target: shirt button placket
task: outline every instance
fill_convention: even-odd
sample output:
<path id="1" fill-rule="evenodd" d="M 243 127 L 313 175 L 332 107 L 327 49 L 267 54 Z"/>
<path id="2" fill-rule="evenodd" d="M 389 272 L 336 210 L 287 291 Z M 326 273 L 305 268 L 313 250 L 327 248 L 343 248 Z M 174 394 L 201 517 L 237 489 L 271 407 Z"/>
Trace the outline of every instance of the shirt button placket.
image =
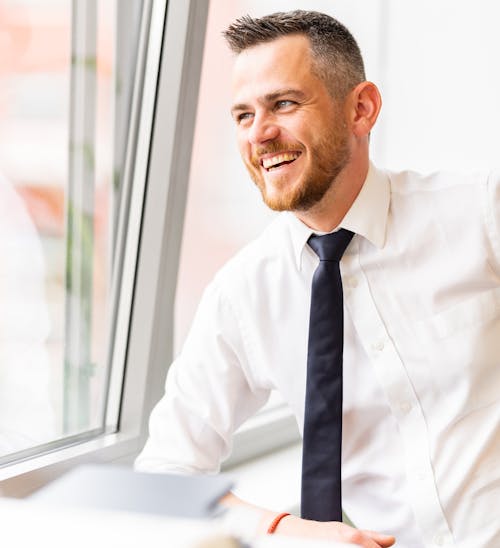
<path id="1" fill-rule="evenodd" d="M 453 540 L 441 508 L 429 456 L 430 452 L 426 421 L 415 391 L 399 353 L 378 311 L 369 286 L 360 266 L 353 257 L 348 255 L 344 262 L 345 281 L 344 286 L 350 294 L 346 304 L 354 325 L 367 354 L 372 360 L 374 369 L 384 391 L 393 415 L 398 423 L 402 441 L 405 447 L 406 465 L 408 472 L 408 487 L 414 496 L 413 508 L 416 520 L 426 544 L 430 548 L 436 548 L 440 546 L 453 545 Z M 358 280 L 355 291 L 352 287 L 352 278 Z"/>

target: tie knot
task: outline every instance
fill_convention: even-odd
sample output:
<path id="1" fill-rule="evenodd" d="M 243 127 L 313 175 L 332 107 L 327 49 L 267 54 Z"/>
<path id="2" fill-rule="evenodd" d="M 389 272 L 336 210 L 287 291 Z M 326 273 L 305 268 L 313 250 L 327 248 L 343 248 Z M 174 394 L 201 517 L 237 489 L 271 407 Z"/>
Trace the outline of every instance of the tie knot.
<path id="1" fill-rule="evenodd" d="M 319 236 L 317 235 L 311 235 L 308 241 L 309 246 L 311 247 L 318 256 L 321 261 L 339 261 L 352 238 L 354 233 L 345 229 L 341 229 L 337 231 L 329 234 Z"/>

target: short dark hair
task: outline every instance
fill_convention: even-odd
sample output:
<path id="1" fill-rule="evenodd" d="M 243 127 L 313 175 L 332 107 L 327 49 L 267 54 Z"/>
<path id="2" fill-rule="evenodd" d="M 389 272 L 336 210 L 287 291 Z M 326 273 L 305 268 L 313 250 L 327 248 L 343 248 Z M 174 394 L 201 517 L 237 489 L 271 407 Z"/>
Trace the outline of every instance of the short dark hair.
<path id="1" fill-rule="evenodd" d="M 336 19 L 326 14 L 313 11 L 296 10 L 289 12 L 278 12 L 259 18 L 253 18 L 248 15 L 239 18 L 226 29 L 223 34 L 231 50 L 237 54 L 253 46 L 263 43 L 269 42 L 284 36 L 296 34 L 303 34 L 310 40 L 313 62 L 313 69 L 318 77 L 323 80 L 332 96 L 338 99 L 342 99 L 359 83 L 365 80 L 365 73 L 363 59 L 358 44 L 348 29 Z"/>

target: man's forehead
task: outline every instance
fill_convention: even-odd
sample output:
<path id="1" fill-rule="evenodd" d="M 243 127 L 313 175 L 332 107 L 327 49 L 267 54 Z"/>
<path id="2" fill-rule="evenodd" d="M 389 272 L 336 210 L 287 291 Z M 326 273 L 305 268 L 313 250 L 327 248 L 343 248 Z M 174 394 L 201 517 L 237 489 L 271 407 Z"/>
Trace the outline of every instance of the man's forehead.
<path id="1" fill-rule="evenodd" d="M 233 65 L 232 78 L 232 90 L 233 98 L 241 94 L 251 93 L 253 95 L 263 96 L 274 92 L 278 89 L 291 88 L 297 87 L 295 82 L 301 80 L 310 70 L 309 40 L 304 35 L 291 35 L 250 47 L 238 54 Z"/>
<path id="2" fill-rule="evenodd" d="M 233 70 L 237 70 L 239 66 L 250 64 L 248 63 L 271 61 L 277 58 L 292 58 L 299 56 L 305 60 L 309 58 L 310 50 L 310 41 L 304 34 L 292 34 L 284 36 L 248 47 L 236 56 Z"/>

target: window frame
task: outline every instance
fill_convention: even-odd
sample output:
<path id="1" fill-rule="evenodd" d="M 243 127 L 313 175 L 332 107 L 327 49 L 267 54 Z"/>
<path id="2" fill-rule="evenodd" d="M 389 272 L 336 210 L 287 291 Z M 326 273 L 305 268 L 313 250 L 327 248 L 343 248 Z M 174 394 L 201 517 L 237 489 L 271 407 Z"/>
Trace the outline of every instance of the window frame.
<path id="1" fill-rule="evenodd" d="M 61 447 L 65 440 L 35 448 L 40 453 L 0 467 L 0 496 L 24 497 L 77 464 L 88 462 L 131 462 L 146 440 L 149 412 L 161 396 L 169 358 L 172 354 L 173 306 L 186 193 L 186 174 L 189 168 L 208 7 L 208 0 L 146 0 L 143 7 L 152 16 L 143 18 L 138 56 L 138 74 L 136 78 L 126 164 L 131 192 L 130 203 L 124 204 L 119 226 L 124 244 L 116 253 L 116 267 L 112 293 L 116 308 L 112 315 L 112 338 L 114 350 L 110 355 L 112 365 L 106 423 L 118 422 L 117 432 L 108 430 L 88 440 L 85 434 L 67 439 L 68 445 Z M 140 63 L 144 63 L 144 71 L 139 70 Z M 119 414 L 113 413 L 112 408 L 119 409 Z"/>

